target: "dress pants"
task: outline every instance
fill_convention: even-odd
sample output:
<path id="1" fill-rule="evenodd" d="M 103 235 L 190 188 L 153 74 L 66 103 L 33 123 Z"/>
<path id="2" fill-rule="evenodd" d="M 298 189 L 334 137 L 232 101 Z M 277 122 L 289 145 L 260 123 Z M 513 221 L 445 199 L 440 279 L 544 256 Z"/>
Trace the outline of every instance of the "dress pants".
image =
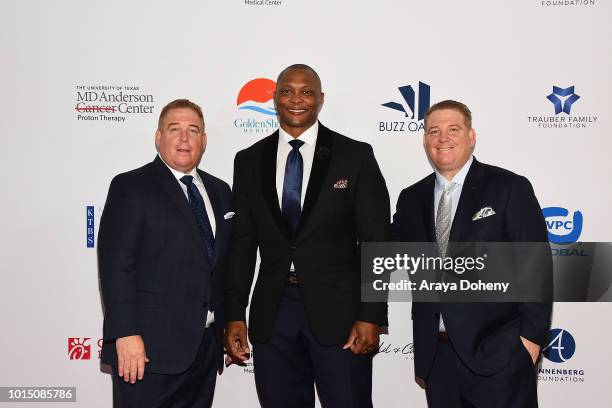
<path id="1" fill-rule="evenodd" d="M 536 369 L 528 352 L 522 345 L 512 360 L 499 372 L 491 376 L 479 376 L 469 369 L 460 359 L 449 340 L 439 340 L 432 370 L 427 380 L 426 394 L 429 408 L 537 408 L 537 386 Z"/>
<path id="2" fill-rule="evenodd" d="M 152 373 L 145 371 L 143 379 L 133 384 L 125 382 L 117 373 L 117 368 L 113 367 L 112 377 L 113 381 L 113 407 L 118 408 L 199 408 L 212 407 L 217 371 L 217 367 L 215 358 L 216 346 L 214 327 L 210 327 L 205 331 L 197 353 L 193 362 L 187 370 L 179 374 L 172 375 Z"/>
<path id="3" fill-rule="evenodd" d="M 316 386 L 322 408 L 372 408 L 371 392 L 372 384 L 372 355 L 355 355 L 349 350 L 342 350 L 343 344 L 323 345 L 317 342 L 309 328 L 298 287 L 287 286 L 283 295 L 271 337 L 266 343 L 253 343 L 254 370 L 257 392 L 262 408 L 311 408 L 315 406 L 314 386 Z"/>

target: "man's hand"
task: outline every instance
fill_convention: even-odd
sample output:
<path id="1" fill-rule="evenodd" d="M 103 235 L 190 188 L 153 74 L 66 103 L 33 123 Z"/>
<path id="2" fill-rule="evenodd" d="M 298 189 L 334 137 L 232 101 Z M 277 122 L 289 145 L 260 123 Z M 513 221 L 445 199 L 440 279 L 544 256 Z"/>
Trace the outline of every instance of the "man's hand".
<path id="1" fill-rule="evenodd" d="M 535 365 L 540 353 L 540 346 L 537 344 L 532 342 L 521 336 L 520 338 L 523 345 L 526 348 L 530 355 L 532 359 L 534 365 Z"/>
<path id="2" fill-rule="evenodd" d="M 343 349 L 347 349 L 350 348 L 355 355 L 364 354 L 369 354 L 378 350 L 380 329 L 378 325 L 372 323 L 360 321 L 356 321 L 353 326 Z"/>
<path id="3" fill-rule="evenodd" d="M 231 321 L 226 324 L 224 339 L 226 350 L 231 360 L 226 360 L 226 364 L 230 363 L 242 364 L 250 358 L 250 351 L 247 338 L 247 329 L 246 322 L 242 321 Z"/>
<path id="4" fill-rule="evenodd" d="M 135 383 L 137 378 L 142 381 L 145 369 L 145 363 L 150 361 L 146 356 L 145 347 L 142 337 L 138 335 L 116 338 L 116 348 L 118 360 L 118 373 L 120 377 L 123 377 L 125 382 Z"/>
<path id="5" fill-rule="evenodd" d="M 427 388 L 426 381 L 422 378 L 415 375 L 415 381 L 422 389 L 426 389 Z"/>

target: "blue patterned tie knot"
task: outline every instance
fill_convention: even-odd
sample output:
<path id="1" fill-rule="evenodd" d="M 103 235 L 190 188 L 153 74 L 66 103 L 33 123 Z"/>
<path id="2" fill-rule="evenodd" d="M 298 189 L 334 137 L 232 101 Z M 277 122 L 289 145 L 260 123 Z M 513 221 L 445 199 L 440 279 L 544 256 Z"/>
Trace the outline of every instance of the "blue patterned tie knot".
<path id="1" fill-rule="evenodd" d="M 197 187 L 193 182 L 193 176 L 185 175 L 179 180 L 186 185 L 188 193 L 189 201 L 193 214 L 197 222 L 202 240 L 206 247 L 206 251 L 211 262 L 212 260 L 215 240 L 209 220 L 204 201 Z"/>
<path id="2" fill-rule="evenodd" d="M 299 149 L 304 143 L 303 141 L 298 139 L 294 139 L 289 142 L 290 145 L 292 146 L 293 150 L 299 150 Z"/>

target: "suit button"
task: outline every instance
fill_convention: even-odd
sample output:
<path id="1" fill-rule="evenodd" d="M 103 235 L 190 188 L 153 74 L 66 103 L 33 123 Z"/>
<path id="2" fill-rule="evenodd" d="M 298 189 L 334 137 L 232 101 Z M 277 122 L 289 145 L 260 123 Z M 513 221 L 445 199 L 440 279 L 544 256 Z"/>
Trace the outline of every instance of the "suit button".
<path id="1" fill-rule="evenodd" d="M 208 302 L 203 302 L 202 305 L 203 308 L 207 308 L 208 306 Z"/>

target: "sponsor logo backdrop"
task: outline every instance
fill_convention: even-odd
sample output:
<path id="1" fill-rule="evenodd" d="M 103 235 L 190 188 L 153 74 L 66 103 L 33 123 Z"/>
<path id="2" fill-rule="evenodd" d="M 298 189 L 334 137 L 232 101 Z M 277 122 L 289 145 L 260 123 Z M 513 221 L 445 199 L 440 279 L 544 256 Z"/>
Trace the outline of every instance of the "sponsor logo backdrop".
<path id="1" fill-rule="evenodd" d="M 612 4 L 602 1 L 444 1 L 436 2 L 284 0 L 168 3 L 160 0 L 97 3 L 66 1 L 13 2 L 2 6 L 0 45 L 3 51 L 0 137 L 3 199 L 2 203 L 0 313 L 2 324 L 0 386 L 77 386 L 77 401 L 71 407 L 111 407 L 111 378 L 99 364 L 102 318 L 96 264 L 97 231 L 109 183 L 114 175 L 143 165 L 155 158 L 154 133 L 160 108 L 170 100 L 185 96 L 203 105 L 209 142 L 201 167 L 231 183 L 233 155 L 278 127 L 270 92 L 280 70 L 291 63 L 305 62 L 319 71 L 327 97 L 320 118 L 330 128 L 373 145 L 394 204 L 401 189 L 432 172 L 422 149 L 422 115 L 429 105 L 448 97 L 463 101 L 473 109 L 477 159 L 513 170 L 530 178 L 546 216 L 551 240 L 559 245 L 556 255 L 580 260 L 585 251 L 575 241 L 610 241 L 610 135 L 612 51 Z M 609 406 L 612 393 L 609 383 L 612 353 L 609 349 L 611 304 L 556 304 L 550 342 L 539 371 L 540 406 Z M 373 399 L 379 407 L 426 407 L 424 394 L 413 381 L 413 353 L 409 302 L 390 305 L 390 328 L 375 359 Z M 232 367 L 219 378 L 215 406 L 257 407 L 252 367 Z"/>

